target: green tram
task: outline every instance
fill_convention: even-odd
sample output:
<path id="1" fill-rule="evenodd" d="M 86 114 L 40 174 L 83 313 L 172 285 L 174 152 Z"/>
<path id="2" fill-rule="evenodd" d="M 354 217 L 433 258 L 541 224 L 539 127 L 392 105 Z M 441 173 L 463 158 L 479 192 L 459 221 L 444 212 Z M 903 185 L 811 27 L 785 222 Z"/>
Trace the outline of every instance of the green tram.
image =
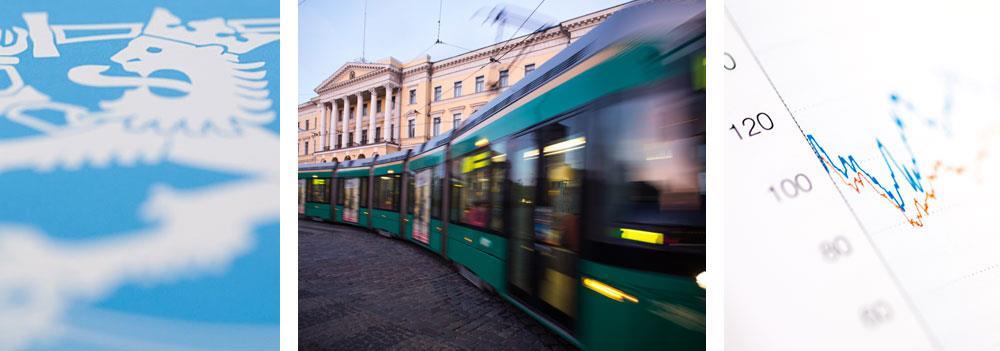
<path id="1" fill-rule="evenodd" d="M 638 4 L 618 13 L 489 103 L 452 133 L 443 134 L 414 149 L 371 159 L 299 166 L 300 216 L 359 226 L 421 246 L 454 263 L 460 273 L 482 289 L 493 291 L 572 343 L 584 349 L 705 349 L 705 291 L 699 280 L 705 268 L 705 24 L 703 2 L 655 3 Z"/>

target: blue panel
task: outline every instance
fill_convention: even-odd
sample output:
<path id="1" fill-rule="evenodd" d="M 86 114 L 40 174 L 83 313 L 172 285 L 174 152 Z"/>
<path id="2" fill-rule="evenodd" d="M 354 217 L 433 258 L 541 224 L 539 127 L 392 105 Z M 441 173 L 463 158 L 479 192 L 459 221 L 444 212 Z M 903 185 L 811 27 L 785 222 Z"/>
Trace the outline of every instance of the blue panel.
<path id="1" fill-rule="evenodd" d="M 2 331 L 0 349 L 88 350 L 93 349 L 276 349 L 278 345 L 279 305 L 278 184 L 274 171 L 278 164 L 279 12 L 277 0 L 4 1 L 0 19 L 0 156 L 0 267 L 19 267 L 19 287 L 0 283 L 0 303 L 0 325 L 53 311 L 43 324 Z M 16 255 L 4 248 L 31 248 L 31 255 Z"/>

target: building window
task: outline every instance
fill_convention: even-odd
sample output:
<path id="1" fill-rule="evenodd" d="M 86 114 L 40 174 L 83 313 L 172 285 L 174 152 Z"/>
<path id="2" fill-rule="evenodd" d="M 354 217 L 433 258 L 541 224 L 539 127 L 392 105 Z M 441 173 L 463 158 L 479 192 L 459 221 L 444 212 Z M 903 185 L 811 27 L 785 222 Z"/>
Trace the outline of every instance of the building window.
<path id="1" fill-rule="evenodd" d="M 485 79 L 484 76 L 477 76 L 475 80 L 475 92 L 478 93 L 482 92 L 484 89 L 484 83 Z"/>
<path id="2" fill-rule="evenodd" d="M 416 91 L 415 89 L 411 89 L 410 91 L 409 89 L 409 104 L 411 105 L 416 104 Z"/>
<path id="3" fill-rule="evenodd" d="M 382 140 L 381 133 L 381 127 L 376 127 L 375 134 L 376 142 L 378 142 Z"/>
<path id="4" fill-rule="evenodd" d="M 361 112 L 363 117 L 368 116 L 369 105 L 370 104 L 366 103 L 362 106 L 362 110 Z"/>
<path id="5" fill-rule="evenodd" d="M 306 122 L 305 125 L 306 123 L 306 128 L 304 129 L 309 130 L 310 128 L 309 120 L 304 121 Z"/>
<path id="6" fill-rule="evenodd" d="M 415 119 L 409 119 L 408 122 L 408 137 L 410 138 L 414 138 L 415 136 Z"/>
<path id="7" fill-rule="evenodd" d="M 461 124 L 462 114 L 460 113 L 454 113 L 453 116 L 453 129 L 457 129 L 460 124 Z"/>
<path id="8" fill-rule="evenodd" d="M 304 154 L 307 155 L 309 154 L 309 142 L 307 141 L 305 142 L 304 143 Z"/>
<path id="9" fill-rule="evenodd" d="M 501 70 L 499 76 L 499 88 L 503 88 L 508 86 L 508 82 L 509 74 L 508 70 Z"/>
<path id="10" fill-rule="evenodd" d="M 462 82 L 460 81 L 454 83 L 454 97 L 460 97 L 462 94 Z"/>
<path id="11" fill-rule="evenodd" d="M 376 104 L 376 113 L 382 112 L 382 99 L 377 99 Z"/>
<path id="12" fill-rule="evenodd" d="M 361 143 L 364 144 L 368 144 L 368 130 L 363 128 L 361 138 Z"/>
<path id="13" fill-rule="evenodd" d="M 432 135 L 435 136 L 439 135 L 440 130 L 441 118 L 436 116 L 433 120 L 432 131 Z"/>
<path id="14" fill-rule="evenodd" d="M 396 97 L 397 96 L 392 96 L 392 98 L 390 100 L 390 110 L 395 109 Z"/>
<path id="15" fill-rule="evenodd" d="M 436 86 L 434 89 L 434 101 L 440 101 L 442 97 L 442 90 L 441 86 Z"/>
<path id="16" fill-rule="evenodd" d="M 524 72 L 525 76 L 526 76 L 535 70 L 535 64 L 529 64 L 524 66 Z"/>
<path id="17" fill-rule="evenodd" d="M 348 147 L 354 144 L 354 133 L 352 132 L 351 131 L 348 135 Z"/>

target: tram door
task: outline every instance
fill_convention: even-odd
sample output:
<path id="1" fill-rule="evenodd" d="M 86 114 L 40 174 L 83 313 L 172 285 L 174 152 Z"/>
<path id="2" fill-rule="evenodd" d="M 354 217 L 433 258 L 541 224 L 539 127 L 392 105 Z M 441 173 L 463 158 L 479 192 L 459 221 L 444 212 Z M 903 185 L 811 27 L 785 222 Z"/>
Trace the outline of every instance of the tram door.
<path id="1" fill-rule="evenodd" d="M 361 179 L 359 178 L 347 178 L 344 182 L 345 202 L 343 218 L 345 222 L 358 223 L 358 215 L 360 203 L 360 193 L 362 189 L 360 185 Z"/>
<path id="2" fill-rule="evenodd" d="M 413 211 L 414 215 L 412 225 L 412 235 L 413 239 L 426 245 L 430 245 L 430 216 L 431 206 L 432 174 L 433 168 L 427 168 L 415 173 L 413 185 L 415 190 L 412 193 L 414 197 L 414 207 Z"/>
<path id="3" fill-rule="evenodd" d="M 298 188 L 299 192 L 298 201 L 298 210 L 300 215 L 305 213 L 305 209 L 306 187 L 306 179 L 298 179 Z"/>
<path id="4" fill-rule="evenodd" d="M 580 198 L 584 171 L 583 156 L 586 140 L 570 120 L 544 127 L 540 130 L 515 140 L 510 154 L 511 252 L 508 274 L 511 293 L 566 329 L 572 331 L 577 308 L 577 293 L 579 285 L 577 268 L 580 237 Z"/>

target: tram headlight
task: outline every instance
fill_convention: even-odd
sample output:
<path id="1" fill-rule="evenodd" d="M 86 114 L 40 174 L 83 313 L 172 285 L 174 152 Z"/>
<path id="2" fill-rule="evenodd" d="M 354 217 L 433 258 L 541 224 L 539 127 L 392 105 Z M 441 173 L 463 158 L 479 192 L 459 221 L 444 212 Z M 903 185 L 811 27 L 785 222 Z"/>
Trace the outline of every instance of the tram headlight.
<path id="1" fill-rule="evenodd" d="M 708 277 L 705 271 L 704 271 L 695 276 L 695 280 L 696 284 L 700 287 L 704 289 L 706 289 Z"/>

